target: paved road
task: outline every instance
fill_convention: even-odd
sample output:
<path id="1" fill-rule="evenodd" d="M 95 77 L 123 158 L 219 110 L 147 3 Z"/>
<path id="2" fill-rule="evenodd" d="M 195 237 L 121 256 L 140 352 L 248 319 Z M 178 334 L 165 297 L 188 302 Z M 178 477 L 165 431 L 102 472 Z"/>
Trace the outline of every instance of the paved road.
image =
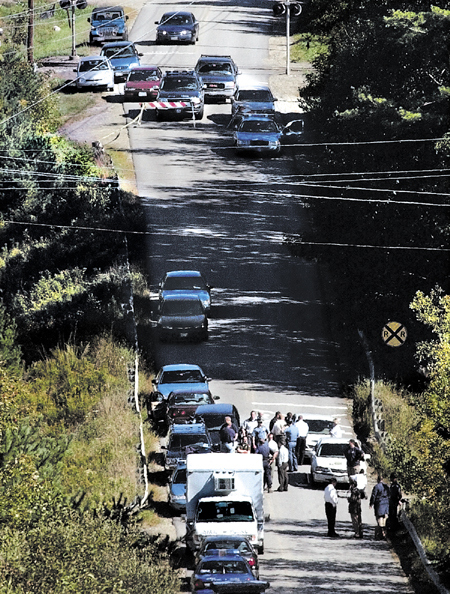
<path id="1" fill-rule="evenodd" d="M 148 257 L 148 273 L 154 289 L 166 269 L 191 268 L 202 270 L 214 288 L 209 341 L 200 345 L 159 344 L 153 335 L 154 300 L 149 306 L 147 319 L 141 321 L 140 344 L 153 355 L 156 365 L 180 362 L 198 362 L 213 379 L 212 390 L 222 401 L 235 403 L 244 418 L 252 408 L 261 410 L 268 419 L 276 410 L 338 414 L 349 437 L 352 429 L 347 414 L 348 402 L 341 396 L 339 386 L 339 347 L 329 329 L 325 275 L 315 264 L 291 258 L 283 242 L 284 236 L 310 224 L 307 213 L 288 183 L 295 171 L 292 156 L 288 151 L 281 158 L 253 160 L 235 157 L 227 127 L 230 105 L 207 105 L 202 122 L 156 122 L 149 113 L 141 126 L 129 130 L 138 188 L 146 207 L 149 237 L 145 247 Z M 371 526 L 364 541 L 352 541 L 345 498 L 340 503 L 337 527 L 343 538 L 334 541 L 325 537 L 326 528 L 322 491 L 310 489 L 307 482 L 308 465 L 292 476 L 289 492 L 266 494 L 266 512 L 272 517 L 267 526 L 265 553 L 262 559 L 262 578 L 270 580 L 272 592 L 318 592 L 325 590 L 350 593 L 409 592 L 405 578 L 386 544 L 373 541 L 373 514 L 365 507 L 363 520 Z M 189 5 L 201 22 L 199 45 L 186 47 L 154 45 L 154 23 L 164 11 L 182 6 L 171 3 L 145 5 L 132 31 L 132 40 L 139 41 L 144 63 L 157 63 L 164 67 L 192 67 L 201 53 L 231 54 L 243 70 L 243 80 L 265 83 L 278 73 L 269 53 L 271 26 L 270 5 L 262 7 L 260 2 L 198 1 Z M 125 104 L 125 113 L 131 118 L 137 114 L 138 105 Z"/>

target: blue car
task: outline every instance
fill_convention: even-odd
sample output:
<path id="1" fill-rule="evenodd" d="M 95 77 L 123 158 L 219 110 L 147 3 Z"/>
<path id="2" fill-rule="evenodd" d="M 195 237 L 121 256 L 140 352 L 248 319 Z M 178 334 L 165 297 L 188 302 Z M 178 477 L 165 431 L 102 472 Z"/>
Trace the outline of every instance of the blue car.
<path id="1" fill-rule="evenodd" d="M 209 391 L 209 384 L 210 378 L 206 376 L 202 369 L 198 365 L 192 364 L 170 364 L 162 367 L 158 372 L 152 383 L 156 393 L 160 395 L 160 399 L 166 399 L 171 392 L 180 390 L 187 388 L 201 392 Z"/>
<path id="2" fill-rule="evenodd" d="M 127 79 L 131 69 L 140 66 L 140 58 L 143 54 L 139 53 L 132 42 L 124 41 L 106 43 L 102 48 L 100 55 L 107 57 L 111 63 L 114 71 L 115 82 L 123 82 Z"/>
<path id="3" fill-rule="evenodd" d="M 217 555 L 209 555 L 199 562 L 194 571 L 191 580 L 192 592 L 196 594 L 213 594 L 218 591 L 237 592 L 261 592 L 270 586 L 267 582 L 261 582 L 256 579 L 246 559 L 237 554 L 219 554 Z"/>
<path id="4" fill-rule="evenodd" d="M 198 295 L 206 312 L 210 312 L 211 302 L 211 297 L 210 293 L 212 287 L 205 282 L 200 272 L 191 270 L 181 270 L 177 271 L 167 272 L 159 285 L 159 299 L 163 300 L 169 295 L 173 294 L 186 293 Z"/>
<path id="5" fill-rule="evenodd" d="M 232 99 L 232 114 L 233 116 L 240 112 L 254 112 L 275 114 L 275 102 L 277 99 L 273 97 L 269 87 L 263 86 L 256 87 L 245 89 L 240 88 Z"/>
<path id="6" fill-rule="evenodd" d="M 234 135 L 234 141 L 237 153 L 250 153 L 276 155 L 280 153 L 281 145 L 282 130 L 281 130 L 272 116 L 267 114 L 245 114 L 242 118 L 240 123 Z"/>
<path id="7" fill-rule="evenodd" d="M 169 504 L 174 511 L 183 512 L 186 508 L 186 461 L 179 461 L 177 466 L 170 480 L 168 488 L 169 492 Z"/>
<path id="8" fill-rule="evenodd" d="M 194 44 L 199 39 L 199 23 L 191 12 L 177 11 L 175 12 L 168 12 L 163 15 L 160 21 L 154 23 L 158 25 L 156 31 L 156 43 L 184 42 Z"/>

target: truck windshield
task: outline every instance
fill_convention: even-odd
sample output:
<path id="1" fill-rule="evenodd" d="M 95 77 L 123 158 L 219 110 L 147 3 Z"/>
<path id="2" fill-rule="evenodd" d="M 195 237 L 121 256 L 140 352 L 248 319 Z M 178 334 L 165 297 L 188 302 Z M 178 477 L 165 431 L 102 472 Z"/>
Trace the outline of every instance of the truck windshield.
<path id="1" fill-rule="evenodd" d="M 250 502 L 242 501 L 222 501 L 218 502 L 202 502 L 199 507 L 197 517 L 198 521 L 207 522 L 250 522 L 254 521 L 254 516 L 252 506 Z"/>

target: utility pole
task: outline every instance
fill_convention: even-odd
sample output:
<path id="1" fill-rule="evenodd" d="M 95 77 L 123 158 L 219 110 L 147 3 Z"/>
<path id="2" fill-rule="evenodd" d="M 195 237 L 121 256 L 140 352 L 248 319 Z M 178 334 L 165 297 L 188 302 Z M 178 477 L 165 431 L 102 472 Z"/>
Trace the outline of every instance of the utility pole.
<path id="1" fill-rule="evenodd" d="M 285 1 L 286 11 L 286 75 L 290 76 L 290 6 L 291 4 L 289 0 Z"/>
<path id="2" fill-rule="evenodd" d="M 28 0 L 28 18 L 27 41 L 27 58 L 29 63 L 32 64 L 34 63 L 34 0 Z"/>
<path id="3" fill-rule="evenodd" d="M 77 55 L 76 50 L 75 20 L 75 8 L 81 9 L 85 9 L 87 6 L 87 0 L 59 0 L 60 6 L 63 9 L 67 10 L 68 22 L 71 29 L 72 45 L 71 54 L 68 59 L 74 60 Z M 70 10 L 70 16 L 68 15 Z"/>
<path id="4" fill-rule="evenodd" d="M 300 2 L 297 0 L 283 0 L 275 3 L 272 8 L 274 17 L 278 17 L 284 15 L 286 16 L 286 75 L 290 75 L 290 24 L 291 16 L 299 16 L 302 10 L 302 4 L 308 0 L 303 0 Z"/>

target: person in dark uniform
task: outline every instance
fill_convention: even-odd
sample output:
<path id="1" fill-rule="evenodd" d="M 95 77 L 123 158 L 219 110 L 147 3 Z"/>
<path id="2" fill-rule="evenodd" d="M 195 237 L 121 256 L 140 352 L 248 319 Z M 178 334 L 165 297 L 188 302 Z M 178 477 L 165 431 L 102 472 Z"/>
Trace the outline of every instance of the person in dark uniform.
<path id="1" fill-rule="evenodd" d="M 349 439 L 349 446 L 345 453 L 345 455 L 347 462 L 347 472 L 349 477 L 358 474 L 360 471 L 360 462 L 364 460 L 364 452 L 358 447 L 356 441 L 353 439 Z"/>
<path id="2" fill-rule="evenodd" d="M 377 483 L 373 488 L 369 504 L 369 507 L 374 509 L 377 525 L 375 529 L 375 540 L 383 540 L 386 536 L 386 520 L 389 510 L 389 496 L 390 490 L 388 485 L 383 482 L 381 475 L 378 475 Z"/>
<path id="3" fill-rule="evenodd" d="M 271 459 L 271 452 L 267 440 L 261 438 L 257 447 L 255 453 L 262 455 L 263 462 L 264 482 L 264 487 L 267 486 L 268 493 L 272 493 L 272 482 Z"/>
<path id="4" fill-rule="evenodd" d="M 389 506 L 389 528 L 394 531 L 398 529 L 399 525 L 398 516 L 398 507 L 402 500 L 403 496 L 400 484 L 398 482 L 398 476 L 395 472 L 390 475 L 391 485 L 390 483 Z"/>

